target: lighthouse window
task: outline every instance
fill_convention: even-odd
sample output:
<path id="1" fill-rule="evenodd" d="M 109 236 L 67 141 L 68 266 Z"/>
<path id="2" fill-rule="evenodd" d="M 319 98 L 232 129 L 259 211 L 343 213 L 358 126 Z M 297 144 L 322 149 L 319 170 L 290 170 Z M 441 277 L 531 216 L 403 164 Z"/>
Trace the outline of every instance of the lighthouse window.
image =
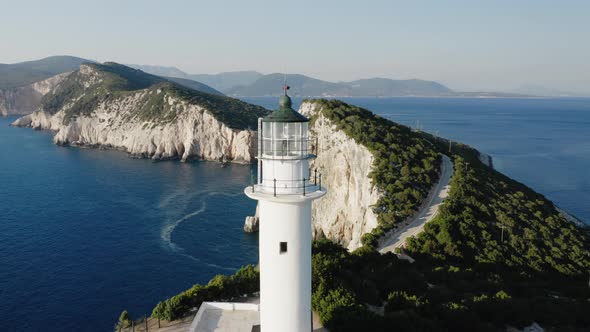
<path id="1" fill-rule="evenodd" d="M 280 253 L 282 254 L 287 252 L 287 242 L 280 242 Z"/>

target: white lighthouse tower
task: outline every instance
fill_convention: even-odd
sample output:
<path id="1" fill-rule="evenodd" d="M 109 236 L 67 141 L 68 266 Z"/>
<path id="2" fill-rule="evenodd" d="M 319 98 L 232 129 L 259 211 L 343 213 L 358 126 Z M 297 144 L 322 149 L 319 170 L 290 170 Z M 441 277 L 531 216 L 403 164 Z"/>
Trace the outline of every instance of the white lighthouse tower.
<path id="1" fill-rule="evenodd" d="M 326 190 L 321 185 L 321 175 L 315 170 L 310 173 L 309 160 L 316 157 L 310 152 L 309 119 L 292 109 L 291 101 L 284 86 L 285 94 L 280 98 L 279 109 L 264 118 L 259 119 L 258 130 L 258 182 L 244 190 L 247 196 L 258 201 L 260 222 L 259 227 L 260 301 L 260 325 L 262 332 L 310 332 L 312 323 L 311 300 L 311 202 L 326 194 Z"/>

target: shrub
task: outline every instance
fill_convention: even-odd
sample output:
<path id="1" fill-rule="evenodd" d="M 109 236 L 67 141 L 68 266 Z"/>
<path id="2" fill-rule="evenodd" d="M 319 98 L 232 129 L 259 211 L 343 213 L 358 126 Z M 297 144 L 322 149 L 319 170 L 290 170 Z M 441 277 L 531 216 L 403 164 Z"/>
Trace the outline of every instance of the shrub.
<path id="1" fill-rule="evenodd" d="M 247 265 L 238 270 L 234 275 L 228 276 L 218 275 L 211 279 L 207 285 L 195 285 L 189 289 L 164 301 L 158 303 L 152 312 L 152 317 L 170 321 L 184 317 L 194 309 L 198 308 L 203 301 L 224 300 L 230 300 L 245 295 L 251 295 L 259 290 L 259 274 L 255 266 L 251 265 Z"/>
<path id="2" fill-rule="evenodd" d="M 125 309 L 121 314 L 119 318 L 118 322 L 116 326 L 116 331 L 119 332 L 123 329 L 131 326 L 131 319 L 127 311 Z"/>

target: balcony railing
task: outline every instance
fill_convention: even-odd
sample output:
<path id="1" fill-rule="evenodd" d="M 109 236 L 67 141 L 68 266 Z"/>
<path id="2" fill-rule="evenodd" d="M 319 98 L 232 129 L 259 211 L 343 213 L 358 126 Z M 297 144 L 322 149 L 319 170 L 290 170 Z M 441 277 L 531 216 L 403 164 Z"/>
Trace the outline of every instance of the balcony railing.
<path id="1" fill-rule="evenodd" d="M 304 196 L 309 193 L 322 190 L 322 175 L 316 171 L 312 179 L 287 180 L 273 179 L 263 179 L 257 184 L 252 184 L 251 187 L 252 192 L 261 192 L 271 194 L 276 197 L 278 195 L 302 195 Z M 309 181 L 313 179 L 313 182 Z"/>

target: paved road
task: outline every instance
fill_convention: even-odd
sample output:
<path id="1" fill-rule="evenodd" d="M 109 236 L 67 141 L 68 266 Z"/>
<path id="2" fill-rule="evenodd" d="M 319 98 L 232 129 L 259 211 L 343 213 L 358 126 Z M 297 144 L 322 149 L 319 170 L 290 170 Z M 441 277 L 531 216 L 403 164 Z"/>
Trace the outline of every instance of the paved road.
<path id="1" fill-rule="evenodd" d="M 447 196 L 450 188 L 449 182 L 453 171 L 453 166 L 449 157 L 443 155 L 441 166 L 441 175 L 438 182 L 431 191 L 427 199 L 427 204 L 423 206 L 421 210 L 409 221 L 407 225 L 385 236 L 385 240 L 382 240 L 378 250 L 382 253 L 392 252 L 397 248 L 404 246 L 405 242 L 408 237 L 414 236 L 421 232 L 425 224 L 431 220 L 437 215 L 439 207 Z"/>

